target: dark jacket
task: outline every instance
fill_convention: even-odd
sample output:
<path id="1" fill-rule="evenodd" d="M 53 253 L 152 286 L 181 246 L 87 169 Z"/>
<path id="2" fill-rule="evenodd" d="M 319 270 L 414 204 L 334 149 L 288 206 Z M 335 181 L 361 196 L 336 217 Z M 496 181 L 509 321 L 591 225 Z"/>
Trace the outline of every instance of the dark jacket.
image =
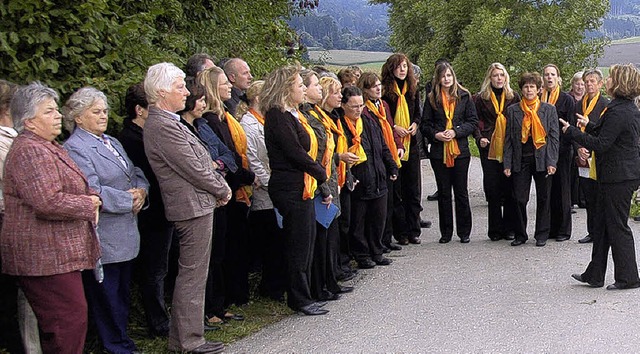
<path id="1" fill-rule="evenodd" d="M 239 104 L 241 100 L 241 98 L 245 93 L 241 90 L 235 87 L 232 87 L 231 92 L 231 98 L 223 103 L 225 106 L 232 115 L 235 116 L 236 111 Z"/>
<path id="2" fill-rule="evenodd" d="M 540 148 L 535 150 L 536 171 L 541 172 L 546 171 L 548 166 L 556 167 L 559 151 L 559 128 L 557 124 L 558 118 L 554 106 L 542 102 L 538 110 L 538 115 L 545 130 L 546 134 L 546 144 Z M 506 111 L 507 124 L 503 157 L 503 161 L 504 169 L 509 169 L 516 173 L 521 171 L 522 155 L 522 144 L 521 140 L 522 130 L 522 121 L 524 117 L 524 113 L 519 104 L 515 104 L 508 107 Z"/>
<path id="3" fill-rule="evenodd" d="M 596 157 L 596 163 L 597 179 L 599 183 L 615 183 L 630 180 L 640 179 L 640 153 L 638 144 L 640 136 L 640 112 L 635 104 L 629 100 L 616 98 L 610 102 L 605 113 L 593 129 L 592 135 L 583 133 L 576 126 L 570 126 L 564 135 L 574 140 L 588 149 L 595 151 Z"/>
<path id="4" fill-rule="evenodd" d="M 291 112 L 282 112 L 275 107 L 265 113 L 265 144 L 267 149 L 271 171 L 271 177 L 269 181 L 269 189 L 270 195 L 274 192 L 282 192 L 299 191 L 301 199 L 304 186 L 304 173 L 308 173 L 317 180 L 319 185 L 325 182 L 327 178 L 325 169 L 307 154 L 310 147 L 310 137 L 296 117 Z"/>
<path id="5" fill-rule="evenodd" d="M 410 119 L 410 123 L 416 123 L 416 126 L 420 126 L 422 116 L 421 111 L 421 106 L 418 89 L 414 95 L 405 95 L 408 107 Z M 381 99 L 388 104 L 389 108 L 388 114 L 390 114 L 391 126 L 393 129 L 394 123 L 394 118 L 396 113 L 398 97 L 393 93 L 385 92 Z M 419 149 L 417 144 L 418 140 L 416 135 L 412 135 L 410 142 L 410 149 L 409 153 L 412 155 L 419 154 Z M 402 147 L 402 143 L 398 147 Z"/>
<path id="6" fill-rule="evenodd" d="M 475 106 L 470 94 L 468 92 L 460 90 L 460 97 L 455 107 L 453 121 L 452 119 L 453 129 L 456 133 L 456 138 L 460 152 L 459 158 L 470 157 L 470 153 L 468 143 L 468 136 L 472 134 L 476 130 L 478 123 L 478 119 Z M 424 105 L 423 118 L 420 128 L 423 136 L 431 142 L 430 159 L 444 160 L 444 142 L 436 139 L 434 134 L 446 130 L 446 125 L 447 119 L 442 105 L 438 103 L 437 107 L 433 107 L 427 98 Z"/>
<path id="7" fill-rule="evenodd" d="M 481 138 L 486 138 L 491 141 L 492 136 L 494 132 L 497 115 L 495 109 L 491 100 L 484 100 L 478 92 L 473 98 L 477 113 L 478 119 L 478 126 L 473 135 L 479 148 L 481 149 L 479 142 Z M 507 108 L 512 104 L 520 102 L 520 96 L 514 92 L 514 97 L 510 100 L 505 98 L 504 108 L 503 113 L 506 113 Z M 489 145 L 484 149 L 489 150 Z"/>
<path id="8" fill-rule="evenodd" d="M 376 122 L 369 118 L 365 117 L 361 117 L 363 124 L 363 131 L 361 135 L 361 143 L 367 157 L 366 161 L 351 167 L 351 171 L 355 179 L 359 181 L 352 193 L 352 197 L 364 200 L 371 199 L 375 199 L 384 196 L 387 192 L 387 181 L 389 177 L 398 173 L 398 168 L 389 151 L 383 138 L 381 130 Z M 347 124 L 343 122 L 347 139 L 348 146 L 352 146 L 353 135 L 347 127 Z M 349 118 L 343 117 L 343 120 Z"/>
<path id="9" fill-rule="evenodd" d="M 596 105 L 589 115 L 589 122 L 586 127 L 585 132 L 591 133 L 599 121 L 600 117 L 602 113 L 609 103 L 610 99 L 601 94 L 598 99 Z M 581 100 L 577 102 L 575 108 L 576 114 L 583 114 L 582 107 L 583 100 L 587 100 L 588 96 L 586 93 Z M 582 147 L 578 143 L 574 141 L 573 143 L 575 149 Z"/>
<path id="10" fill-rule="evenodd" d="M 218 162 L 222 162 L 223 166 L 223 171 L 234 173 L 238 171 L 238 166 L 235 160 L 235 156 L 215 133 L 203 118 L 196 118 L 193 123 L 198 136 L 204 141 L 207 146 L 213 160 Z"/>
<path id="11" fill-rule="evenodd" d="M 252 185 L 255 178 L 255 174 L 249 170 L 242 167 L 242 157 L 238 154 L 226 121 L 226 117 L 223 114 L 223 120 L 220 119 L 218 115 L 212 112 L 205 112 L 202 117 L 212 129 L 213 131 L 233 154 L 235 163 L 238 168 L 235 172 L 229 173 L 224 177 L 232 191 L 237 191 L 241 186 Z M 232 199 L 235 200 L 235 193 Z"/>
<path id="12" fill-rule="evenodd" d="M 565 92 L 560 92 L 558 99 L 556 102 L 555 106 L 558 118 L 566 121 L 570 123 L 570 125 L 575 126 L 577 121 L 575 114 L 575 100 L 572 96 Z M 559 151 L 562 154 L 567 152 L 571 149 L 572 145 L 570 140 L 566 137 L 560 136 Z M 558 119 L 558 129 L 561 129 L 561 124 Z"/>
<path id="13" fill-rule="evenodd" d="M 391 115 L 391 110 L 388 103 L 384 100 L 380 100 L 382 106 L 378 109 L 383 108 L 386 112 L 386 118 L 393 131 L 394 122 L 394 118 L 392 114 Z M 378 117 L 374 113 L 369 111 L 366 105 L 363 111 L 362 116 L 370 117 L 375 120 L 380 127 L 380 123 Z M 396 147 L 402 147 L 402 139 L 394 130 L 393 136 Z M 420 117 L 422 111 L 420 109 Z"/>
<path id="14" fill-rule="evenodd" d="M 307 119 L 316 136 L 318 143 L 318 151 L 316 161 L 320 164 L 322 164 L 322 160 L 326 150 L 327 136 L 327 131 L 324 125 L 320 120 L 321 118 L 320 113 L 316 112 L 315 111 L 314 107 L 309 104 L 302 104 L 299 111 L 303 113 Z M 331 175 L 326 182 L 319 186 L 316 192 L 326 196 L 330 194 L 334 197 L 334 202 L 339 207 L 338 189 L 337 170 L 337 154 L 334 152 L 330 162 L 331 166 Z M 334 142 L 337 140 L 334 136 Z M 333 134 L 330 131 L 329 134 Z"/>

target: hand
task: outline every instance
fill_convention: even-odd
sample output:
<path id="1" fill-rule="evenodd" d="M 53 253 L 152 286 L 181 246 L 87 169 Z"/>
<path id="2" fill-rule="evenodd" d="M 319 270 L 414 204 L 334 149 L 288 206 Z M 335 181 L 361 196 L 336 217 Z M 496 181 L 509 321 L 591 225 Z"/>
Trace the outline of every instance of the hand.
<path id="1" fill-rule="evenodd" d="M 479 144 L 480 142 L 480 147 L 485 148 L 490 144 L 490 143 L 489 139 L 483 137 L 483 138 L 480 139 Z"/>
<path id="2" fill-rule="evenodd" d="M 445 134 L 450 140 L 456 137 L 457 134 L 456 134 L 455 130 L 451 129 L 449 129 L 444 131 Z"/>
<path id="3" fill-rule="evenodd" d="M 143 189 L 137 188 L 134 188 L 127 191 L 132 194 L 133 197 L 132 208 L 133 213 L 136 214 L 141 210 L 144 205 L 146 198 L 146 191 Z"/>
<path id="4" fill-rule="evenodd" d="M 405 153 L 405 150 L 403 148 L 399 148 L 401 149 L 398 149 L 398 155 L 399 159 L 402 159 Z"/>
<path id="5" fill-rule="evenodd" d="M 556 171 L 556 167 L 552 166 L 548 166 L 547 169 L 547 173 L 549 176 L 554 175 Z"/>
<path id="6" fill-rule="evenodd" d="M 408 133 L 413 136 L 415 136 L 417 134 L 418 128 L 416 123 L 412 123 L 409 127 L 408 129 Z"/>
<path id="7" fill-rule="evenodd" d="M 223 206 L 227 204 L 231 198 L 232 197 L 232 193 L 229 189 L 229 191 L 225 197 L 217 199 L 217 206 Z"/>
<path id="8" fill-rule="evenodd" d="M 435 134 L 435 138 L 440 141 L 445 142 L 447 142 L 451 140 L 451 139 L 445 132 L 447 131 L 442 131 L 444 132 L 439 132 Z"/>
<path id="9" fill-rule="evenodd" d="M 395 175 L 391 175 L 390 178 L 391 181 L 396 181 L 397 179 L 397 175 L 393 174 Z"/>
<path id="10" fill-rule="evenodd" d="M 577 123 L 576 125 L 581 128 L 586 127 L 589 122 L 589 120 L 588 116 L 584 115 L 584 116 L 580 114 L 576 113 L 576 115 L 578 118 Z"/>
<path id="11" fill-rule="evenodd" d="M 261 187 L 262 185 L 258 177 L 256 176 L 254 179 L 253 183 L 253 187 L 256 188 L 256 189 Z"/>
<path id="12" fill-rule="evenodd" d="M 350 152 L 346 152 L 339 155 L 340 160 L 347 163 L 348 164 L 353 164 L 359 161 L 359 157 L 355 154 Z"/>
<path id="13" fill-rule="evenodd" d="M 562 125 L 562 132 L 565 133 L 569 126 L 570 126 L 568 122 L 560 118 L 559 119 L 559 120 Z"/>
<path id="14" fill-rule="evenodd" d="M 329 209 L 332 202 L 333 197 L 331 194 L 328 196 L 323 198 L 321 203 L 327 205 L 327 209 Z"/>
<path id="15" fill-rule="evenodd" d="M 581 147 L 577 149 L 578 156 L 581 160 L 586 161 L 588 158 L 590 154 L 589 150 L 583 147 Z"/>
<path id="16" fill-rule="evenodd" d="M 95 217 L 94 221 L 96 225 L 98 224 L 100 212 L 100 207 L 102 204 L 100 197 L 96 195 L 90 195 L 91 200 L 95 209 Z"/>
<path id="17" fill-rule="evenodd" d="M 394 132 L 400 136 L 400 137 L 404 137 L 411 134 L 411 132 L 407 129 L 401 127 L 397 125 L 394 125 L 393 128 Z"/>
<path id="18" fill-rule="evenodd" d="M 212 161 L 213 166 L 214 170 L 218 170 L 220 166 L 219 165 L 216 161 Z"/>
<path id="19" fill-rule="evenodd" d="M 506 177 L 510 177 L 511 175 L 511 169 L 504 169 L 504 171 L 503 172 Z"/>

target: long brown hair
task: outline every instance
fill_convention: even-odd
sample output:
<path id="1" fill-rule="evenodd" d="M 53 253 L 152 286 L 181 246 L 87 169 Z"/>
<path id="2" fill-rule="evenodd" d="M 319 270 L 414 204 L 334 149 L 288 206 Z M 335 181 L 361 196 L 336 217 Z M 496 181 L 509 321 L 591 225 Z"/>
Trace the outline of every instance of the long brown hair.
<path id="1" fill-rule="evenodd" d="M 383 95 L 388 95 L 393 98 L 397 98 L 394 89 L 394 83 L 396 79 L 393 71 L 405 61 L 407 64 L 407 76 L 405 80 L 408 85 L 406 96 L 413 97 L 417 91 L 417 82 L 412 67 L 412 63 L 406 55 L 402 53 L 396 53 L 391 55 L 383 65 L 381 75 L 381 79 Z"/>
<path id="2" fill-rule="evenodd" d="M 455 72 L 452 67 L 450 63 L 446 62 L 442 62 L 436 66 L 435 71 L 433 78 L 431 91 L 429 94 L 429 101 L 432 107 L 436 108 L 438 104 L 442 104 L 441 99 L 441 85 L 440 80 L 445 74 L 447 70 L 450 70 L 453 78 L 453 83 L 449 90 L 448 95 L 450 99 L 459 100 L 460 96 L 460 91 L 464 91 L 468 93 L 469 91 L 458 83 Z"/>

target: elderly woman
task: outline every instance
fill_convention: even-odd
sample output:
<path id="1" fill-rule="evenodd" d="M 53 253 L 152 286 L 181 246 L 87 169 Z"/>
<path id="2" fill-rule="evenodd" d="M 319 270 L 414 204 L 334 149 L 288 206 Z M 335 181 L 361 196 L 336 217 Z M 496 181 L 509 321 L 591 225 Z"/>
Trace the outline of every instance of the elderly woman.
<path id="1" fill-rule="evenodd" d="M 511 243 L 512 247 L 524 244 L 527 240 L 527 205 L 530 193 L 531 179 L 535 180 L 537 202 L 535 223 L 535 232 L 536 246 L 544 247 L 549 236 L 550 223 L 549 206 L 549 197 L 551 182 L 550 176 L 556 172 L 556 163 L 558 159 L 559 130 L 557 123 L 557 113 L 552 105 L 541 102 L 537 95 L 543 80 L 538 73 L 523 73 L 518 82 L 522 95 L 520 103 L 509 106 L 506 112 L 507 124 L 503 159 L 504 174 L 512 179 L 514 193 L 516 218 L 514 224 L 515 239 Z"/>
<path id="2" fill-rule="evenodd" d="M 468 144 L 468 137 L 477 129 L 478 119 L 474 103 L 468 90 L 459 84 L 452 66 L 447 62 L 437 64 L 433 78 L 431 90 L 427 96 L 424 107 L 423 120 L 421 127 L 422 133 L 431 143 L 430 159 L 438 189 L 438 205 L 439 223 L 441 236 L 438 243 L 447 243 L 451 241 L 454 229 L 454 224 L 452 198 L 452 188 L 455 201 L 455 215 L 456 231 L 461 243 L 469 243 L 472 224 L 472 217 L 469 202 L 467 182 L 470 159 L 470 152 Z"/>
<path id="3" fill-rule="evenodd" d="M 631 198 L 640 183 L 640 153 L 638 143 L 640 136 L 640 112 L 634 101 L 640 94 L 640 71 L 632 64 L 611 66 L 605 85 L 607 92 L 613 99 L 607 106 L 589 134 L 581 132 L 580 128 L 571 125 L 562 119 L 563 132 L 574 141 L 595 153 L 592 162 L 595 168 L 593 172 L 598 188 L 597 195 L 598 211 L 595 224 L 597 229 L 591 236 L 593 240 L 592 260 L 583 274 L 572 274 L 573 278 L 594 287 L 603 287 L 610 248 L 613 256 L 615 282 L 607 286 L 607 290 L 627 289 L 640 287 L 633 234 L 628 225 Z M 591 121 L 579 116 L 578 124 L 581 128 Z"/>
<path id="4" fill-rule="evenodd" d="M 143 128 L 148 116 L 148 104 L 142 83 L 130 86 L 125 96 L 125 109 L 127 115 L 123 122 L 123 128 L 118 139 L 135 167 L 139 167 L 149 182 L 148 196 L 149 206 L 138 213 L 138 228 L 140 235 L 140 250 L 138 260 L 141 267 L 142 279 L 141 289 L 142 295 L 142 302 L 150 335 L 166 337 L 169 331 L 169 317 L 164 299 L 165 287 L 165 279 L 168 273 L 169 255 L 173 232 L 173 226 L 166 218 L 158 181 L 151 167 L 144 151 Z"/>
<path id="5" fill-rule="evenodd" d="M 46 353 L 82 353 L 87 329 L 87 305 L 82 284 L 81 270 L 94 268 L 100 253 L 95 226 L 101 201 L 97 193 L 90 188 L 83 173 L 62 147 L 53 140 L 61 133 L 62 123 L 56 102 L 58 96 L 55 91 L 39 83 L 32 83 L 17 90 L 11 103 L 11 112 L 15 129 L 19 132 L 7 156 L 4 174 L 4 193 L 6 212 L 0 240 L 0 250 L 3 272 L 17 276 L 18 281 L 35 313 L 40 326 L 42 350 Z"/>
<path id="6" fill-rule="evenodd" d="M 283 229 L 285 241 L 285 260 L 287 264 L 287 300 L 289 307 L 306 315 L 323 315 L 329 311 L 321 308 L 323 303 L 316 303 L 312 297 L 309 284 L 311 264 L 316 234 L 316 224 L 313 198 L 318 185 L 328 180 L 325 168 L 315 160 L 317 153 L 317 139 L 306 118 L 298 110 L 298 106 L 304 101 L 306 89 L 301 76 L 299 66 L 288 66 L 274 70 L 267 78 L 261 96 L 261 108 L 265 115 L 265 139 L 271 170 L 271 177 L 269 181 L 269 196 L 283 218 Z M 332 202 L 333 195 L 322 195 L 324 204 Z"/>
<path id="7" fill-rule="evenodd" d="M 104 267 L 104 281 L 99 283 L 89 271 L 82 274 L 89 308 L 95 321 L 99 336 L 106 351 L 113 353 L 131 353 L 137 350 L 134 343 L 127 334 L 127 329 L 130 301 L 130 287 L 133 259 L 138 255 L 140 238 L 137 226 L 137 215 L 145 203 L 148 189 L 148 183 L 141 169 L 134 166 L 119 142 L 105 133 L 107 128 L 109 108 L 105 94 L 93 87 L 84 87 L 72 94 L 63 108 L 65 128 L 72 133 L 64 145 L 69 154 L 87 177 L 90 187 L 99 192 L 102 202 L 97 229 Z"/>
<path id="8" fill-rule="evenodd" d="M 586 84 L 583 79 L 584 73 L 583 71 L 577 71 L 573 76 L 570 83 L 571 84 L 571 88 L 568 94 L 577 102 L 581 100 L 585 94 Z"/>
<path id="9" fill-rule="evenodd" d="M 478 127 L 473 134 L 479 149 L 481 164 L 483 172 L 483 183 L 484 191 L 488 205 L 488 236 L 490 240 L 495 241 L 503 239 L 514 240 L 513 223 L 515 217 L 514 210 L 513 189 L 510 181 L 503 173 L 503 152 L 506 129 L 506 108 L 520 101 L 519 95 L 513 91 L 510 85 L 510 77 L 505 67 L 499 63 L 494 63 L 489 66 L 479 93 L 474 96 L 474 101 L 479 120 Z"/>
<path id="10" fill-rule="evenodd" d="M 185 87 L 184 72 L 171 63 L 160 63 L 150 67 L 145 78 L 144 87 L 149 105 L 149 115 L 145 124 L 144 147 L 151 166 L 159 182 L 167 219 L 173 223 L 180 242 L 180 254 L 178 264 L 178 270 L 173 297 L 171 322 L 169 336 L 169 350 L 188 351 L 194 353 L 210 353 L 223 351 L 224 345 L 219 342 L 207 342 L 204 337 L 204 296 L 213 232 L 213 212 L 217 205 L 225 205 L 231 196 L 231 191 L 221 175 L 216 171 L 206 146 L 185 126 L 179 122 L 180 117 L 176 113 L 184 108 L 189 91 Z"/>
<path id="11" fill-rule="evenodd" d="M 554 238 L 559 242 L 570 239 L 572 230 L 571 207 L 571 166 L 573 162 L 573 148 L 568 138 L 560 136 L 558 157 L 557 162 L 557 170 L 551 178 L 550 205 L 550 225 L 549 238 Z M 564 119 L 575 125 L 575 100 L 567 93 L 561 91 L 562 80 L 560 76 L 559 68 L 553 64 L 548 64 L 543 69 L 543 81 L 542 90 L 540 94 L 540 101 L 555 106 L 558 118 Z"/>

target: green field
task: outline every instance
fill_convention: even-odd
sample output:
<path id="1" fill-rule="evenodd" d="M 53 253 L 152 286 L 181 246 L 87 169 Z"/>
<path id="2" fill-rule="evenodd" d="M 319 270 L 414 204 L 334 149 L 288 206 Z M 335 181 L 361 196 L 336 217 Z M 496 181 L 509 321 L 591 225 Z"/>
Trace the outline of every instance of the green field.
<path id="1" fill-rule="evenodd" d="M 612 45 L 621 44 L 629 44 L 640 43 L 640 36 L 635 36 L 637 37 L 632 37 L 616 40 L 612 40 L 611 43 Z"/>

